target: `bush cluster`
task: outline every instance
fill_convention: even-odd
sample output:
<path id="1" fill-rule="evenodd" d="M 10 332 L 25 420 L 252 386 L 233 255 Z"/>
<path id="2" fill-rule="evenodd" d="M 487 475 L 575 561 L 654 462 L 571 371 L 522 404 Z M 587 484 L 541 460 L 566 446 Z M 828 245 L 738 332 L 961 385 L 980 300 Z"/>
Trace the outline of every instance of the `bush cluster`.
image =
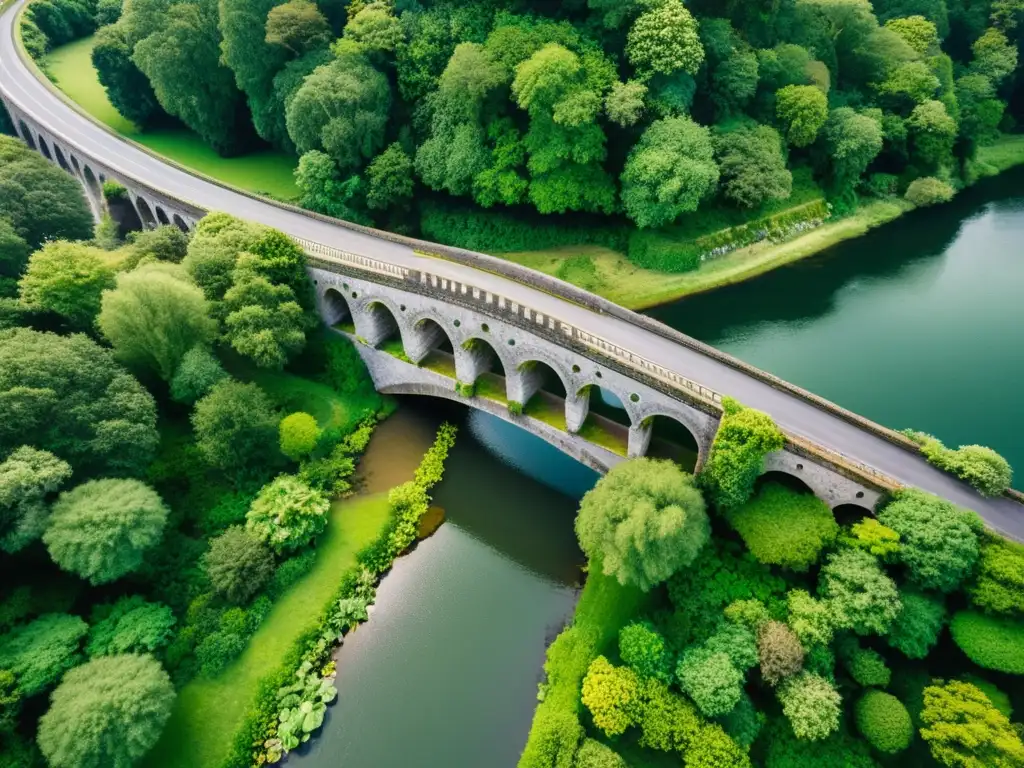
<path id="1" fill-rule="evenodd" d="M 731 398 L 723 398 L 723 415 L 708 459 L 700 475 L 701 484 L 708 493 L 713 504 L 721 511 L 738 507 L 747 502 L 753 492 L 756 479 L 763 472 L 765 455 L 783 448 L 785 437 L 768 415 L 756 410 L 746 408 Z"/>

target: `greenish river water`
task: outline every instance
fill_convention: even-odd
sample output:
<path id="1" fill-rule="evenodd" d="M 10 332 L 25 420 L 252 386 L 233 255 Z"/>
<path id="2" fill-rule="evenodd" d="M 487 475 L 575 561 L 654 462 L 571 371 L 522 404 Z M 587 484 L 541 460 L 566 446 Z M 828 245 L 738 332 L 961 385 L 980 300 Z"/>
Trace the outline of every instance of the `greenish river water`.
<path id="1" fill-rule="evenodd" d="M 289 757 L 289 764 L 315 768 L 512 768 L 526 740 L 545 648 L 571 614 L 583 563 L 571 528 L 577 500 L 596 480 L 595 474 L 527 434 L 491 416 L 424 399 L 410 399 L 379 431 L 369 485 L 402 482 L 389 468 L 414 466 L 443 417 L 460 422 L 460 435 L 434 500 L 447 511 L 447 523 L 398 563 L 382 583 L 371 620 L 346 640 L 338 655 L 340 697 L 316 741 Z M 651 313 L 678 328 L 889 426 L 930 430 L 951 445 L 973 442 L 991 445 L 1024 471 L 1024 406 L 1018 394 L 1024 373 L 1024 174 L 1007 175 L 960 196 L 952 205 L 917 213 L 827 253 L 744 284 L 666 306 Z"/>

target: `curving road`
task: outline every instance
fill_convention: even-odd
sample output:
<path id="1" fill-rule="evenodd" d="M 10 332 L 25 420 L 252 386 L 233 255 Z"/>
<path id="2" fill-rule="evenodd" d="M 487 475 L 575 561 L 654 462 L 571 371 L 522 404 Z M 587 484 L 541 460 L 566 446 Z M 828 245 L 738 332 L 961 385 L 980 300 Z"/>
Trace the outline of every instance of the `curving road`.
<path id="1" fill-rule="evenodd" d="M 773 387 L 721 362 L 623 320 L 595 312 L 504 277 L 451 262 L 417 256 L 410 247 L 357 232 L 227 190 L 156 159 L 110 133 L 62 101 L 20 60 L 14 40 L 13 24 L 17 11 L 26 0 L 21 0 L 0 16 L 0 91 L 8 100 L 83 154 L 92 157 L 126 177 L 205 210 L 218 210 L 274 227 L 293 236 L 473 284 L 576 325 L 752 407 L 768 412 L 782 428 L 884 472 L 905 485 L 916 486 L 977 511 L 991 528 L 1024 542 L 1024 507 L 1008 498 L 985 499 L 965 484 L 930 466 L 924 459 L 794 395 Z M 949 402 L 950 409 L 962 406 L 957 402 Z"/>

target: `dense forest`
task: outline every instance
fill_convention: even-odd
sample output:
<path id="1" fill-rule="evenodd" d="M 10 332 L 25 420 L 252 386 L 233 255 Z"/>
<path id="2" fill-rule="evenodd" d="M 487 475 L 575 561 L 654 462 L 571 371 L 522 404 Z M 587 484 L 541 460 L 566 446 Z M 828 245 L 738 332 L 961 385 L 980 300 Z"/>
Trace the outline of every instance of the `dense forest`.
<path id="1" fill-rule="evenodd" d="M 693 0 L 571 0 L 567 2 L 472 0 L 425 1 L 197 0 L 36 0 L 25 24 L 26 45 L 36 53 L 99 28 L 93 59 L 112 104 L 142 128 L 181 121 L 222 154 L 242 153 L 264 142 L 299 156 L 297 178 L 304 206 L 327 214 L 477 246 L 543 247 L 557 242 L 615 240 L 632 231 L 631 257 L 645 265 L 677 270 L 693 268 L 694 254 L 672 246 L 671 225 L 699 209 L 719 213 L 726 225 L 825 193 L 835 214 L 852 210 L 859 195 L 905 195 L 916 205 L 946 200 L 964 183 L 986 172 L 972 161 L 976 147 L 1012 127 L 1024 106 L 1016 73 L 1024 5 L 1018 0 Z M 617 227 L 614 239 L 601 224 Z"/>

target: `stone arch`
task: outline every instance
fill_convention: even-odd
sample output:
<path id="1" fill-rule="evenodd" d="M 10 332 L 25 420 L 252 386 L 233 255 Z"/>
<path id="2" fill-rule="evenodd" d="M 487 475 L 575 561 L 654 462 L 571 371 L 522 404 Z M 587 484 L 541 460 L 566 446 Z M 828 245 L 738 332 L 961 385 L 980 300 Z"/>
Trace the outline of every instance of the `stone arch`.
<path id="1" fill-rule="evenodd" d="M 81 167 L 76 157 L 73 153 L 69 155 L 70 161 L 76 175 L 82 176 L 83 175 Z"/>
<path id="2" fill-rule="evenodd" d="M 754 492 L 770 482 L 785 486 L 791 490 L 802 493 L 815 494 L 815 490 L 808 481 L 807 475 L 803 475 L 800 470 L 796 472 L 778 469 L 770 469 L 762 473 L 757 479 Z M 803 466 L 801 462 L 798 466 Z"/>
<path id="3" fill-rule="evenodd" d="M 492 340 L 477 334 L 461 340 L 455 351 L 456 375 L 459 382 L 466 385 L 478 385 L 482 377 L 487 380 L 486 391 L 493 394 L 498 398 L 507 397 L 509 372 L 514 370 L 511 363 Z"/>
<path id="4" fill-rule="evenodd" d="M 576 391 L 576 398 L 585 398 L 587 402 L 587 410 L 600 415 L 616 423 L 629 427 L 636 423 L 634 403 L 621 391 L 617 387 L 609 386 L 603 382 L 589 382 L 579 386 Z M 622 407 L 606 402 L 601 390 L 620 402 Z"/>
<path id="5" fill-rule="evenodd" d="M 180 231 L 187 234 L 190 230 L 189 226 L 179 214 L 175 213 L 172 218 L 173 225 L 177 227 Z"/>
<path id="6" fill-rule="evenodd" d="M 23 120 L 19 120 L 19 127 L 23 138 L 27 146 L 34 151 L 38 151 L 38 147 L 33 132 Z"/>
<path id="7" fill-rule="evenodd" d="M 763 475 L 770 472 L 777 472 L 797 478 L 819 498 L 826 502 L 832 508 L 839 504 L 850 502 L 872 509 L 882 496 L 881 492 L 837 471 L 827 463 L 814 457 L 807 457 L 787 448 L 770 454 L 765 457 Z"/>
<path id="8" fill-rule="evenodd" d="M 506 376 L 508 371 L 514 368 L 514 364 L 504 353 L 499 343 L 498 345 L 494 340 L 478 334 L 474 334 L 462 340 L 459 347 L 466 350 L 476 347 L 482 350 L 490 360 L 491 364 L 486 370 L 493 370 L 493 365 L 495 362 L 501 370 L 499 375 Z"/>
<path id="9" fill-rule="evenodd" d="M 73 169 L 72 169 L 59 145 L 55 144 L 53 146 L 55 156 L 59 166 L 65 171 L 69 173 L 74 173 Z"/>
<path id="10" fill-rule="evenodd" d="M 333 327 L 352 321 L 352 313 L 349 303 L 340 290 L 334 287 L 329 287 L 322 293 L 321 304 L 321 315 L 326 325 Z"/>
<path id="11" fill-rule="evenodd" d="M 453 355 L 456 342 L 449 330 L 443 323 L 430 316 L 425 316 L 413 322 L 408 326 L 411 332 L 409 336 L 435 337 L 437 342 L 429 344 L 428 351 L 437 350 Z"/>
<path id="12" fill-rule="evenodd" d="M 83 164 L 82 171 L 82 175 L 89 189 L 97 196 L 102 196 L 102 186 L 95 174 L 88 164 Z M 139 218 L 143 218 L 141 212 Z M 143 219 L 143 223 L 145 224 L 145 220 Z"/>
<path id="13" fill-rule="evenodd" d="M 398 337 L 400 343 L 403 337 L 399 311 L 394 308 L 388 300 L 380 298 L 373 298 L 365 302 L 355 316 L 356 331 L 371 347 L 376 347 L 388 340 Z"/>
<path id="14" fill-rule="evenodd" d="M 869 517 L 874 517 L 874 510 L 870 508 L 858 498 L 857 503 L 851 502 L 843 502 L 835 505 L 832 510 L 835 518 L 838 523 L 845 526 L 853 524 Z"/>
<path id="15" fill-rule="evenodd" d="M 144 229 L 149 229 L 154 228 L 157 224 L 154 214 L 148 203 L 143 197 L 140 196 L 135 199 L 136 207 Z"/>
<path id="16" fill-rule="evenodd" d="M 160 225 L 166 226 L 170 226 L 170 220 L 167 214 L 163 208 L 159 205 L 155 207 L 156 217 Z"/>
<path id="17" fill-rule="evenodd" d="M 44 157 L 48 160 L 53 161 L 54 159 L 47 142 L 41 133 L 38 138 L 39 150 Z"/>
<path id="18" fill-rule="evenodd" d="M 695 470 L 701 457 L 701 442 L 698 433 L 683 419 L 677 414 L 654 412 L 647 415 L 643 421 L 644 426 L 650 430 L 650 440 L 646 455 L 655 458 L 665 458 L 673 460 L 691 472 Z"/>

